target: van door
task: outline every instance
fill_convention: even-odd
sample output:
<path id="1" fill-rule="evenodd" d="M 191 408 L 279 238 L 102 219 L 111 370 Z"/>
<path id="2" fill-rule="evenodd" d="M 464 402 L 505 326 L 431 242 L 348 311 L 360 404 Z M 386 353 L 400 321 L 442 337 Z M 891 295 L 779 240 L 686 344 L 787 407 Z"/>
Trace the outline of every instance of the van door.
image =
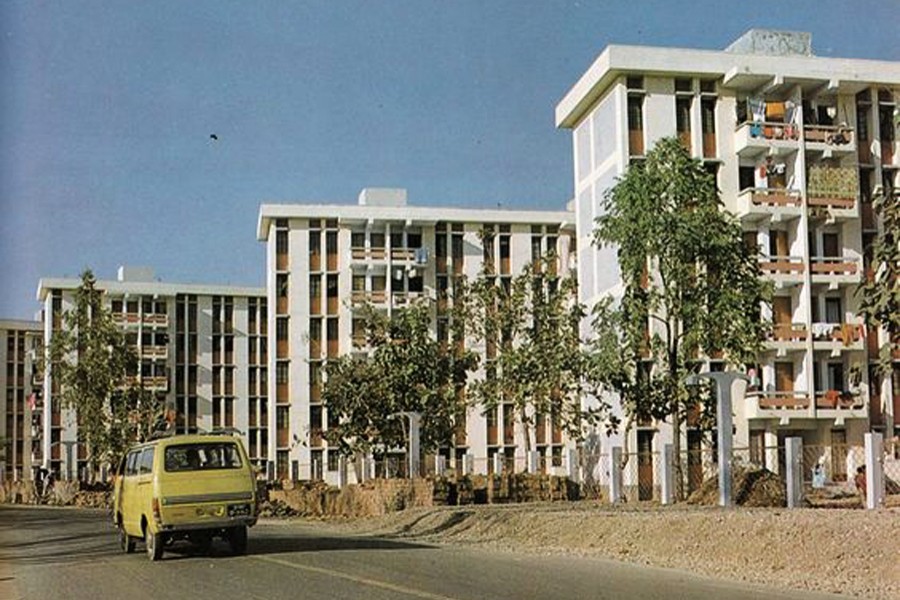
<path id="1" fill-rule="evenodd" d="M 135 515 L 137 519 L 138 531 L 140 532 L 141 517 L 146 517 L 148 523 L 152 521 L 153 517 L 152 513 L 153 479 L 153 458 L 156 447 L 152 446 L 143 449 L 140 454 L 137 467 L 135 502 Z"/>
<path id="2" fill-rule="evenodd" d="M 135 503 L 137 471 L 137 465 L 140 452 L 136 450 L 128 453 L 126 461 L 120 495 L 120 503 L 124 529 L 130 535 L 139 535 L 139 518 L 135 517 L 136 508 Z"/>

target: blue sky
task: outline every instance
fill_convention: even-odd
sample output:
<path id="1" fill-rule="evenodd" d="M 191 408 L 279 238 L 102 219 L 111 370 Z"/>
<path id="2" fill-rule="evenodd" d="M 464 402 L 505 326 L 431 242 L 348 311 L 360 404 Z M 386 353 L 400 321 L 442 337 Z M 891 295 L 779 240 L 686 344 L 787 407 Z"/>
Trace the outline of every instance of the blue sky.
<path id="1" fill-rule="evenodd" d="M 553 128 L 554 105 L 608 43 L 722 49 L 751 26 L 811 31 L 816 55 L 900 60 L 897 32 L 900 0 L 758 2 L 696 1 L 410 1 L 232 2 L 218 1 L 3 1 L 0 15 L 0 318 L 30 318 L 39 307 L 34 298 L 39 277 L 75 276 L 89 266 L 102 278 L 113 278 L 118 264 L 151 265 L 164 281 L 257 285 L 264 283 L 264 248 L 254 237 L 260 202 L 353 202 L 363 186 L 407 187 L 411 205 L 561 209 L 572 194 L 570 133 Z"/>

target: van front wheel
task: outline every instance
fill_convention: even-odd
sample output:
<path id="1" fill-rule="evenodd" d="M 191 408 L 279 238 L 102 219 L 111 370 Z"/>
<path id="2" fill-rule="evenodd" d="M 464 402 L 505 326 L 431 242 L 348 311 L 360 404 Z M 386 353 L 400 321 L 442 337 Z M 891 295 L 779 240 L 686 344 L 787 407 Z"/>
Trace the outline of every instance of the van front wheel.
<path id="1" fill-rule="evenodd" d="M 247 550 L 248 538 L 247 526 L 242 525 L 230 529 L 228 533 L 228 540 L 233 554 L 238 555 L 245 554 Z"/>
<path id="2" fill-rule="evenodd" d="M 145 531 L 145 542 L 148 558 L 152 561 L 157 561 L 162 557 L 165 540 L 162 533 L 157 534 L 152 532 L 148 526 Z"/>

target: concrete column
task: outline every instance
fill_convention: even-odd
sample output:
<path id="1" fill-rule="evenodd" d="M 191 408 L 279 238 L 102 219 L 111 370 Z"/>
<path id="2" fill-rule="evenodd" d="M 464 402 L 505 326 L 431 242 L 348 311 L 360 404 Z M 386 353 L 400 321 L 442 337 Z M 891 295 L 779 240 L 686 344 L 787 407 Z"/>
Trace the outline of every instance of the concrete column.
<path id="1" fill-rule="evenodd" d="M 527 471 L 529 474 L 533 474 L 538 473 L 539 469 L 539 451 L 531 450 L 526 453 Z"/>
<path id="2" fill-rule="evenodd" d="M 347 461 L 345 455 L 340 455 L 338 458 L 338 479 L 337 484 L 339 488 L 343 488 L 347 486 L 348 482 L 348 476 Z"/>
<path id="3" fill-rule="evenodd" d="M 609 488 L 610 502 L 617 505 L 623 498 L 623 488 L 621 464 L 622 456 L 622 450 L 621 446 L 611 446 L 610 465 L 610 483 Z"/>
<path id="4" fill-rule="evenodd" d="M 567 460 L 566 464 L 567 468 L 567 476 L 572 480 L 579 483 L 581 482 L 579 461 L 578 456 L 578 452 L 574 449 L 569 449 L 566 454 Z"/>
<path id="5" fill-rule="evenodd" d="M 434 460 L 434 471 L 436 477 L 444 477 L 446 470 L 446 458 L 441 455 L 435 455 Z"/>
<path id="6" fill-rule="evenodd" d="M 462 475 L 467 476 L 472 474 L 474 470 L 474 454 L 468 453 L 463 455 L 462 462 Z"/>
<path id="7" fill-rule="evenodd" d="M 409 433 L 409 478 L 417 478 L 421 476 L 420 461 L 420 428 L 421 416 L 419 413 L 412 412 L 408 413 L 410 430 Z"/>
<path id="8" fill-rule="evenodd" d="M 675 479 L 674 478 L 674 452 L 672 444 L 665 444 L 663 447 L 662 459 L 660 467 L 661 489 L 661 504 L 665 505 L 672 504 L 674 500 Z"/>
<path id="9" fill-rule="evenodd" d="M 793 437 L 785 439 L 786 453 L 786 472 L 787 508 L 796 508 L 800 507 L 802 500 L 802 439 L 797 437 Z"/>
<path id="10" fill-rule="evenodd" d="M 503 462 L 504 457 L 502 453 L 498 452 L 493 456 L 493 471 L 494 475 L 498 475 L 502 474 L 503 470 Z"/>
<path id="11" fill-rule="evenodd" d="M 864 435 L 865 445 L 866 489 L 866 508 L 870 510 L 883 507 L 884 499 L 884 489 L 885 485 L 883 469 L 883 434 L 875 432 L 871 432 Z"/>

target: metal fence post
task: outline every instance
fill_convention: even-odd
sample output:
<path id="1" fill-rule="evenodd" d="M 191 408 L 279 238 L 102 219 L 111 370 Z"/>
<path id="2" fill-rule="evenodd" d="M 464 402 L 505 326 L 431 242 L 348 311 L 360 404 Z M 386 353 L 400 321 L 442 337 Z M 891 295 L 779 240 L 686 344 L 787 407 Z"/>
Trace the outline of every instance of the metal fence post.
<path id="1" fill-rule="evenodd" d="M 621 461 L 622 453 L 622 448 L 619 446 L 612 446 L 611 451 L 609 472 L 610 478 L 610 502 L 617 505 L 623 498 Z"/>
<path id="2" fill-rule="evenodd" d="M 785 440 L 786 450 L 786 476 L 787 508 L 798 508 L 802 500 L 802 438 L 796 437 L 792 437 Z"/>
<path id="3" fill-rule="evenodd" d="M 338 487 L 343 488 L 347 486 L 347 480 L 348 472 L 346 458 L 343 454 L 338 457 Z"/>
<path id="4" fill-rule="evenodd" d="M 871 510 L 882 507 L 884 502 L 885 483 L 883 469 L 883 434 L 875 432 L 871 432 L 864 435 L 865 445 L 865 456 L 866 508 Z"/>
<path id="5" fill-rule="evenodd" d="M 674 452 L 672 444 L 664 444 L 660 468 L 661 484 L 661 504 L 665 505 L 672 504 L 674 500 Z"/>

